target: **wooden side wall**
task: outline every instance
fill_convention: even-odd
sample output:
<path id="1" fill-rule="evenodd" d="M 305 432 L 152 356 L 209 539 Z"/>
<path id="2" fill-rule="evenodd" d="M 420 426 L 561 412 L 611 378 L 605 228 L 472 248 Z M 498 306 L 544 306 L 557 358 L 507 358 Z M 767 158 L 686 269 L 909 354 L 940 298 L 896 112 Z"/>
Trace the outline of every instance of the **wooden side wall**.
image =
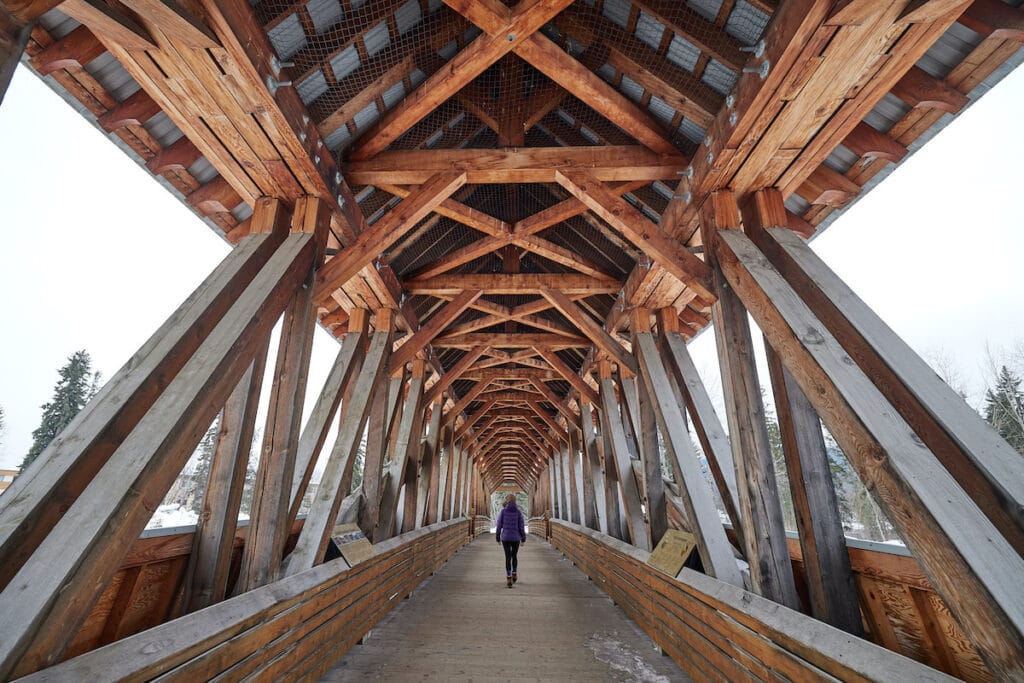
<path id="1" fill-rule="evenodd" d="M 228 680 L 239 680 L 248 676 L 281 680 L 316 679 L 420 583 L 472 539 L 467 518 L 459 518 L 404 534 L 376 545 L 377 555 L 349 569 L 342 559 L 326 563 L 79 656 L 25 677 L 24 681 L 110 680 L 148 680 L 161 675 L 160 680 L 209 680 L 221 674 Z M 161 561 L 171 564 L 180 563 L 181 558 L 170 554 Z M 164 547 L 181 547 L 181 539 L 174 539 Z"/>
<path id="2" fill-rule="evenodd" d="M 648 553 L 594 531 L 557 520 L 551 522 L 551 542 L 605 591 L 670 656 L 695 677 L 706 680 L 748 680 L 773 678 L 779 674 L 791 680 L 831 680 L 831 676 L 844 680 L 950 680 L 944 673 L 834 628 L 826 624 L 735 587 L 687 569 L 676 580 L 646 564 Z M 913 559 L 854 549 L 850 550 L 859 585 L 900 585 L 900 581 L 914 581 L 917 589 L 928 590 L 917 577 L 923 578 Z M 965 677 L 980 669 L 979 680 L 991 680 L 975 655 L 976 669 L 965 667 L 960 671 Z"/>

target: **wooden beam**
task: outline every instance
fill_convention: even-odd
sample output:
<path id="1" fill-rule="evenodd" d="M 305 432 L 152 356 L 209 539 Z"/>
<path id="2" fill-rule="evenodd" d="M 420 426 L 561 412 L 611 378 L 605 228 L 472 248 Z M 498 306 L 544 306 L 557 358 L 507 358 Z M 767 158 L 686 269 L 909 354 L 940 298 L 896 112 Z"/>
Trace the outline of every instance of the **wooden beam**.
<path id="1" fill-rule="evenodd" d="M 141 346 L 132 359 L 113 376 L 67 427 L 77 435 L 74 440 L 56 439 L 11 485 L 0 501 L 0 586 L 7 584 L 115 451 L 120 439 L 111 438 L 109 434 L 128 434 L 160 395 L 159 388 L 174 378 L 206 337 L 241 296 L 284 239 L 284 230 L 249 236 L 226 257 L 154 334 Z"/>
<path id="2" fill-rule="evenodd" d="M 466 290 L 480 290 L 486 294 L 536 294 L 546 289 L 557 289 L 568 295 L 615 294 L 622 286 L 617 282 L 573 273 L 545 274 L 498 274 L 460 274 L 402 281 L 402 287 L 411 295 L 415 294 L 442 297 L 454 297 Z"/>
<path id="3" fill-rule="evenodd" d="M 405 474 L 409 466 L 414 474 L 418 468 L 418 450 L 422 434 L 423 414 L 422 407 L 424 374 L 425 370 L 424 361 L 414 361 L 408 385 L 401 421 L 398 426 L 397 439 L 391 459 L 390 474 L 386 481 L 380 504 L 380 516 L 372 538 L 375 543 L 394 536 L 400 491 L 406 483 Z M 406 499 L 412 501 L 412 509 L 415 510 L 415 479 L 411 487 L 406 486 L 405 493 Z"/>
<path id="4" fill-rule="evenodd" d="M 594 320 L 567 297 L 562 291 L 551 288 L 541 289 L 541 294 L 546 299 L 575 325 L 601 350 L 634 375 L 637 371 L 636 362 L 630 353 L 626 351 L 620 343 L 607 332 Z"/>
<path id="5" fill-rule="evenodd" d="M 432 316 L 428 322 L 422 325 L 420 329 L 403 343 L 392 355 L 390 369 L 391 374 L 402 371 L 406 363 L 410 361 L 424 348 L 445 328 L 481 296 L 482 290 L 466 290 L 460 294 Z"/>
<path id="6" fill-rule="evenodd" d="M 264 347 L 257 355 L 226 403 L 222 412 L 217 441 L 209 472 L 202 512 L 197 521 L 192 547 L 184 581 L 182 613 L 189 613 L 221 601 L 228 595 L 228 580 L 234 554 L 234 543 L 240 506 L 243 495 L 255 428 L 255 422 L 266 362 L 268 348 Z"/>
<path id="7" fill-rule="evenodd" d="M 786 466 L 800 541 L 804 573 L 810 599 L 811 613 L 818 619 L 859 637 L 863 634 L 862 620 L 829 460 L 818 416 L 767 340 L 765 346 Z"/>
<path id="8" fill-rule="evenodd" d="M 391 376 L 386 387 L 382 386 L 372 397 L 364 454 L 363 473 L 361 487 L 363 503 L 359 520 L 361 527 L 368 538 L 372 541 L 380 514 L 381 491 L 384 484 L 385 472 L 384 465 L 402 410 L 402 388 L 405 382 L 405 376 Z"/>
<path id="9" fill-rule="evenodd" d="M 332 419 L 337 412 L 345 390 L 353 373 L 358 372 L 366 340 L 368 313 L 365 309 L 353 309 L 348 319 L 348 327 L 337 356 L 299 439 L 288 514 L 289 524 L 296 519 L 300 506 L 328 433 Z"/>
<path id="10" fill-rule="evenodd" d="M 652 181 L 678 178 L 677 173 L 687 168 L 688 160 L 677 153 L 656 153 L 639 146 L 570 147 L 532 148 L 385 151 L 366 161 L 352 161 L 346 167 L 345 176 L 351 184 L 386 184 L 413 185 L 424 183 L 438 173 L 465 173 L 468 184 L 521 183 L 556 183 L 558 172 L 582 169 L 590 172 L 600 182 Z"/>
<path id="11" fill-rule="evenodd" d="M 993 526 L 967 494 L 870 381 L 831 334 L 748 238 L 736 230 L 719 231 L 714 252 L 726 276 L 835 438 L 870 491 L 892 521 L 993 674 L 1008 679 L 1024 676 L 1024 598 L 1019 589 L 1019 577 L 1024 575 L 1024 560 Z"/>
<path id="12" fill-rule="evenodd" d="M 674 458 L 674 469 L 677 474 L 677 483 L 684 492 L 682 499 L 705 571 L 719 580 L 742 587 L 743 581 L 715 505 L 692 447 L 681 408 L 676 402 L 671 378 L 664 367 L 654 340 L 648 329 L 634 330 L 634 345 L 637 351 L 638 363 L 657 417 L 659 427 L 668 447 L 668 454 Z"/>
<path id="13" fill-rule="evenodd" d="M 754 237 L 772 263 L 799 292 L 806 303 L 865 371 L 879 390 L 888 397 L 901 415 L 1017 551 L 1024 554 L 1024 474 L 1019 467 L 1019 455 L 901 339 L 802 241 L 765 223 L 762 229 L 752 224 Z"/>
<path id="14" fill-rule="evenodd" d="M 529 0 L 518 5 L 511 13 L 498 34 L 480 36 L 448 62 L 444 68 L 431 76 L 362 136 L 360 144 L 350 153 L 353 160 L 363 160 L 373 158 L 416 123 L 472 81 L 489 67 L 526 40 L 572 0 Z M 456 11 L 469 11 L 470 3 L 457 3 Z"/>
<path id="15" fill-rule="evenodd" d="M 755 593 L 796 609 L 799 605 L 786 539 L 773 459 L 766 426 L 764 408 L 753 351 L 747 312 L 720 272 L 715 269 L 715 284 L 717 299 L 712 311 L 723 382 L 729 431 L 737 482 L 746 558 L 751 568 L 751 578 Z M 702 208 L 702 233 L 705 245 L 712 244 L 718 231 L 726 230 L 739 224 L 740 214 L 734 198 L 728 191 L 715 192 Z"/>
<path id="16" fill-rule="evenodd" d="M 423 183 L 417 192 L 390 211 L 369 229 L 358 236 L 356 240 L 331 259 L 317 273 L 314 291 L 314 301 L 322 302 L 329 298 L 332 292 L 346 283 L 375 258 L 436 207 L 440 203 L 466 182 L 465 173 L 438 173 Z"/>
<path id="17" fill-rule="evenodd" d="M 455 381 L 482 355 L 487 352 L 488 348 L 486 345 L 480 345 L 470 349 L 453 367 L 439 377 L 437 382 L 431 387 L 427 391 L 424 399 L 426 403 L 432 403 L 439 398 L 446 389 Z"/>
<path id="18" fill-rule="evenodd" d="M 0 643 L 0 677 L 20 676 L 57 662 L 100 595 L 95 586 L 109 583 L 130 546 L 148 522 L 152 508 L 146 501 L 161 500 L 213 419 L 251 363 L 276 320 L 308 274 L 316 251 L 312 234 L 290 235 L 223 315 L 220 323 L 183 358 L 170 362 L 180 370 L 161 377 L 173 377 L 161 393 L 155 390 L 149 408 L 135 414 L 134 429 L 127 429 L 111 455 L 88 476 L 89 486 L 37 547 L 24 551 L 31 554 L 0 594 L 0 630 L 6 635 Z M 83 420 L 109 409 L 109 401 L 124 405 L 125 393 L 107 393 L 108 401 L 94 401 Z M 40 494 L 38 486 L 49 477 L 37 478 L 40 470 L 54 463 L 55 450 L 49 457 L 37 459 L 32 493 Z M 32 494 L 35 499 L 53 506 L 56 499 Z M 164 331 L 175 339 L 178 320 Z M 4 525 L 15 523 L 16 515 L 4 516 Z M 89 435 L 81 420 L 75 423 L 85 437 Z M 147 344 L 141 352 L 144 359 L 153 349 Z M 189 301 L 185 311 L 195 307 L 195 302 Z"/>
<path id="19" fill-rule="evenodd" d="M 679 389 L 691 416 L 694 428 L 727 514 L 743 547 L 743 532 L 731 446 L 705 386 L 687 349 L 686 341 L 677 329 L 678 324 L 674 309 L 662 309 L 659 313 L 659 337 L 664 366 L 673 378 L 675 387 Z"/>
<path id="20" fill-rule="evenodd" d="M 583 484 L 583 524 L 589 528 L 600 531 L 604 528 L 600 518 L 604 507 L 604 477 L 599 455 L 597 451 L 593 418 L 593 404 L 587 399 L 582 399 L 580 403 L 580 420 Z"/>
<path id="21" fill-rule="evenodd" d="M 380 390 L 380 383 L 384 377 L 391 348 L 393 331 L 393 311 L 381 308 L 375 320 L 375 330 L 355 385 L 351 391 L 337 437 L 295 548 L 288 557 L 286 575 L 291 576 L 322 562 L 341 502 L 349 493 L 341 488 L 344 481 L 349 480 L 357 449 L 363 435 L 371 402 L 370 398 Z"/>
<path id="22" fill-rule="evenodd" d="M 610 376 L 610 369 L 605 369 L 599 382 L 602 405 L 610 442 L 611 452 L 608 462 L 615 466 L 619 488 L 624 504 L 623 510 L 630 542 L 637 547 L 646 550 L 652 550 L 641 506 L 641 497 L 622 425 L 622 419 L 613 382 Z M 608 365 L 605 360 L 601 365 Z"/>
<path id="23" fill-rule="evenodd" d="M 553 351 L 547 347 L 539 346 L 534 348 L 538 355 L 550 364 L 552 368 L 574 387 L 579 393 L 582 399 L 588 401 L 593 404 L 597 402 L 598 398 L 597 394 L 586 382 L 581 376 L 571 370 L 567 364 Z"/>
<path id="24" fill-rule="evenodd" d="M 666 270 L 685 284 L 691 287 L 704 299 L 712 300 L 709 272 L 706 264 L 684 247 L 666 234 L 639 211 L 612 191 L 593 175 L 585 170 L 566 170 L 557 172 L 557 182 Z"/>

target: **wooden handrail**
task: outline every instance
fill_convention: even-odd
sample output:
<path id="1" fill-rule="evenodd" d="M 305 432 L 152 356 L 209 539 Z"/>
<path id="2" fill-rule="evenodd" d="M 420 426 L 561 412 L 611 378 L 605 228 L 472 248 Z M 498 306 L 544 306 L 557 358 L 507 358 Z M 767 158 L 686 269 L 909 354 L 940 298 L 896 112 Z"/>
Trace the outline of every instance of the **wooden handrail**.
<path id="1" fill-rule="evenodd" d="M 793 680 L 878 680 L 951 681 L 955 678 L 742 589 L 685 568 L 675 579 L 647 564 L 650 553 L 596 531 L 559 520 L 551 520 L 551 543 L 570 559 L 598 585 L 679 664 L 697 678 L 733 680 L 770 677 L 769 672 L 778 672 Z"/>
<path id="2" fill-rule="evenodd" d="M 275 678 L 317 677 L 419 584 L 469 540 L 465 532 L 468 517 L 460 517 L 403 534 L 375 545 L 376 555 L 350 568 L 342 559 L 331 561 L 79 656 L 24 678 L 28 681 L 104 680 L 141 681 L 165 674 L 167 680 L 207 680 L 228 671 L 231 678 L 242 678 L 254 674 Z"/>

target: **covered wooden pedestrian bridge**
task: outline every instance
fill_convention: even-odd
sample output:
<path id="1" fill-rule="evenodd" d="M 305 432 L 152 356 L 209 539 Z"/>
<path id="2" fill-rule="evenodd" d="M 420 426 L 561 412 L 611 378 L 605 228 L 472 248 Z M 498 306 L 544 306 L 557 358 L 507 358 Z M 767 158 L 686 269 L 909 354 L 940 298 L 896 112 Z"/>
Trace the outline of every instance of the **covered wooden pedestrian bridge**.
<path id="1" fill-rule="evenodd" d="M 573 562 L 693 679 L 1024 680 L 1024 465 L 1016 454 L 816 256 L 808 240 L 1023 59 L 1024 13 L 1016 0 L 521 0 L 513 6 L 489 0 L 0 0 L 0 96 L 17 62 L 24 63 L 235 248 L 0 499 L 0 679 L 57 680 L 315 680 L 406 597 L 490 525 L 492 494 L 517 490 L 533 516 L 533 532 Z M 823 423 L 907 544 L 909 556 L 846 545 L 821 429 Z M 149 519 L 218 414 L 221 426 L 199 525 L 186 533 L 139 537 Z M 762 382 L 774 395 L 798 530 L 787 538 L 765 421 Z M 686 342 L 710 326 L 717 344 L 725 408 L 716 412 Z M 338 337 L 337 358 L 311 409 L 303 405 L 315 325 Z M 648 561 L 661 540 L 675 528 L 691 533 L 699 566 L 667 574 Z M 267 403 L 249 524 L 236 523 L 261 396 Z M 770 373 L 759 379 L 748 315 L 763 334 Z M 970 233 L 979 254 L 987 247 L 980 227 Z M 540 609 L 529 620 L 560 618 Z"/>

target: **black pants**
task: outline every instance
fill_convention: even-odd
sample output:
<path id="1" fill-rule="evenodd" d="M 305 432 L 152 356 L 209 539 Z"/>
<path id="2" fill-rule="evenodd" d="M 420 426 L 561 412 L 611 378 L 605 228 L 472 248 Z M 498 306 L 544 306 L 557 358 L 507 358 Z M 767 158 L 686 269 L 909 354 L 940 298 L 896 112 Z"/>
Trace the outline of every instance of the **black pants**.
<path id="1" fill-rule="evenodd" d="M 508 574 L 517 570 L 517 556 L 520 542 L 506 542 L 502 542 L 505 556 L 505 565 L 506 571 Z"/>

